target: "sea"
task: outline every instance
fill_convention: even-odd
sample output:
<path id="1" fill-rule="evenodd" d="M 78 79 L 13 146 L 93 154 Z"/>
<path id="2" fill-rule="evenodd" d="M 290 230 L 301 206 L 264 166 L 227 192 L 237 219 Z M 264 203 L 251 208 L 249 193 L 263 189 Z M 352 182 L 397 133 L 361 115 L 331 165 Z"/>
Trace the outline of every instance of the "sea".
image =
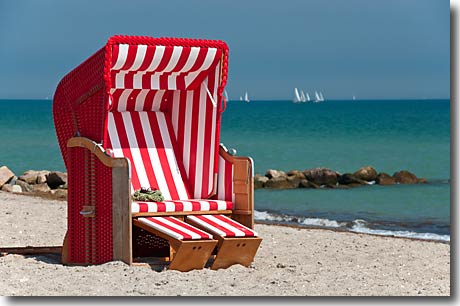
<path id="1" fill-rule="evenodd" d="M 251 156 L 255 164 L 255 173 L 265 174 L 267 169 L 292 170 L 303 170 L 318 167 L 324 167 L 343 173 L 351 173 L 363 166 L 371 165 L 379 172 L 393 173 L 404 169 L 428 180 L 428 184 L 383 186 L 373 185 L 349 189 L 301 189 L 277 190 L 259 189 L 255 191 L 255 219 L 260 222 L 332 229 L 381 235 L 445 241 L 450 241 L 450 100 L 330 100 L 320 103 L 293 103 L 289 101 L 229 101 L 222 118 L 221 141 L 226 147 L 236 149 L 238 155 Z M 0 165 L 6 165 L 17 174 L 33 168 L 66 171 L 58 146 L 52 118 L 52 100 L 0 100 Z"/>

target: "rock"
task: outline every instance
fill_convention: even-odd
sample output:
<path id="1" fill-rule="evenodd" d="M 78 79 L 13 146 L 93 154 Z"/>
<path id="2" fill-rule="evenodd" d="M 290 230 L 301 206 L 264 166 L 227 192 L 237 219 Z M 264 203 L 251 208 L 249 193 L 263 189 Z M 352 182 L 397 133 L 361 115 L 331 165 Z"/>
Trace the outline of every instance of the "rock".
<path id="1" fill-rule="evenodd" d="M 4 184 L 1 189 L 3 191 L 17 193 L 22 193 L 22 189 L 21 186 L 18 185 Z"/>
<path id="2" fill-rule="evenodd" d="M 340 184 L 335 188 L 340 189 L 349 189 L 352 188 L 348 185 L 340 185 Z"/>
<path id="3" fill-rule="evenodd" d="M 66 184 L 67 182 L 67 173 L 61 172 L 50 172 L 46 177 L 46 182 L 51 189 L 55 189 L 62 185 Z"/>
<path id="4" fill-rule="evenodd" d="M 416 184 L 418 180 L 416 176 L 412 173 L 406 170 L 402 170 L 398 172 L 395 172 L 393 175 L 397 183 L 404 184 Z"/>
<path id="5" fill-rule="evenodd" d="M 290 180 L 286 177 L 274 177 L 266 182 L 264 186 L 266 187 L 264 188 L 281 189 L 289 189 L 296 188 L 299 186 L 299 182 L 295 180 Z"/>
<path id="6" fill-rule="evenodd" d="M 300 182 L 304 179 L 302 176 L 302 178 L 295 176 L 289 176 L 288 175 L 287 180 L 293 187 L 291 188 L 298 188 L 300 184 Z"/>
<path id="7" fill-rule="evenodd" d="M 67 199 L 68 192 L 66 191 L 68 190 L 62 189 L 54 189 L 56 190 L 51 190 L 51 193 L 58 199 Z"/>
<path id="8" fill-rule="evenodd" d="M 4 166 L 0 167 L 0 188 L 5 184 L 11 180 L 15 175 L 8 167 Z"/>
<path id="9" fill-rule="evenodd" d="M 25 181 L 26 183 L 31 184 L 36 184 L 38 175 L 39 175 L 39 171 L 31 170 L 29 170 L 25 172 L 20 176 L 19 175 L 19 180 Z"/>
<path id="10" fill-rule="evenodd" d="M 266 172 L 265 176 L 269 178 L 270 179 L 275 178 L 282 177 L 286 178 L 287 174 L 283 171 L 270 169 Z"/>
<path id="11" fill-rule="evenodd" d="M 376 181 L 376 184 L 383 185 L 392 185 L 396 183 L 396 181 L 393 177 L 386 173 L 383 172 L 378 174 L 375 181 Z"/>
<path id="12" fill-rule="evenodd" d="M 20 186 L 24 192 L 29 192 L 33 191 L 33 189 L 31 185 L 21 180 L 17 180 L 16 183 L 16 185 Z"/>
<path id="13" fill-rule="evenodd" d="M 322 167 L 318 168 L 310 169 L 303 171 L 303 173 L 308 181 L 312 182 L 318 185 L 325 185 L 329 184 L 334 185 L 337 183 L 338 176 L 336 172 L 326 168 L 320 168 Z"/>
<path id="14" fill-rule="evenodd" d="M 356 178 L 367 181 L 372 181 L 376 180 L 377 175 L 377 171 L 372 167 L 370 166 L 366 166 L 361 168 L 354 173 L 353 174 Z"/>
<path id="15" fill-rule="evenodd" d="M 355 183 L 351 183 L 347 185 L 345 185 L 351 188 L 359 187 L 364 185 L 366 184 Z"/>
<path id="16" fill-rule="evenodd" d="M 33 192 L 50 192 L 51 190 L 49 186 L 47 185 L 49 184 L 44 183 L 42 184 L 37 184 L 33 185 Z"/>
<path id="17" fill-rule="evenodd" d="M 321 187 L 320 186 L 314 183 L 307 180 L 308 179 L 304 179 L 300 181 L 299 186 L 301 188 L 312 188 L 316 189 Z"/>
<path id="18" fill-rule="evenodd" d="M 349 185 L 353 184 L 366 185 L 367 183 L 367 182 L 356 177 L 352 174 L 348 173 L 346 173 L 344 174 L 339 176 L 338 179 L 338 183 L 344 185 Z M 355 186 L 351 186 L 349 187 L 353 187 Z"/>
<path id="19" fill-rule="evenodd" d="M 303 179 L 305 179 L 305 176 L 302 171 L 296 170 L 291 170 L 286 173 L 288 177 L 289 176 L 292 176 L 297 177 Z"/>
<path id="20" fill-rule="evenodd" d="M 427 182 L 426 178 L 418 178 L 417 183 L 421 183 L 426 184 Z"/>
<path id="21" fill-rule="evenodd" d="M 8 181 L 8 184 L 12 185 L 16 185 L 16 183 L 18 179 L 18 178 L 16 175 Z"/>
<path id="22" fill-rule="evenodd" d="M 263 188 L 265 184 L 269 179 L 268 177 L 260 175 L 261 174 L 256 174 L 254 177 L 254 189 L 258 189 Z"/>

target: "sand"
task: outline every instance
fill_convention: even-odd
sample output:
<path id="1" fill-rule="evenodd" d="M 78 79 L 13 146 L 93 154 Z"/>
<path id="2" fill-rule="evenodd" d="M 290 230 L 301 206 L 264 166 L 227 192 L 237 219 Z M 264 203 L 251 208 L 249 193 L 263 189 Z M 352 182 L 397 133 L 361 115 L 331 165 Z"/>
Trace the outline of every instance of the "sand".
<path id="1" fill-rule="evenodd" d="M 3 280 L 0 284 L 0 295 L 7 296 L 92 295 L 140 295 L 257 296 L 263 295 L 284 296 L 359 296 L 446 296 L 450 295 L 450 245 L 443 243 L 368 235 L 319 229 L 309 229 L 257 224 L 255 228 L 264 239 L 253 264 L 247 268 L 239 265 L 223 270 L 214 271 L 206 269 L 184 273 L 173 271 L 156 271 L 147 266 L 129 266 L 121 262 L 115 262 L 94 266 L 64 266 L 60 264 L 60 257 L 56 255 L 27 256 L 11 255 L 0 257 L 0 274 Z M 61 245 L 66 228 L 66 202 L 49 200 L 0 192 L 0 243 L 2 247 L 31 245 L 38 246 Z"/>

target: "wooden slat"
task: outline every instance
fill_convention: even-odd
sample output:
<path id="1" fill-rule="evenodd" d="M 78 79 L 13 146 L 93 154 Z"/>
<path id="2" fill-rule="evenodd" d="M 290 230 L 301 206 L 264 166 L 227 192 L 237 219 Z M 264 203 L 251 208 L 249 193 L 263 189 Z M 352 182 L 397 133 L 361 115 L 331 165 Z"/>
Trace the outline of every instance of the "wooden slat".
<path id="1" fill-rule="evenodd" d="M 128 167 L 116 167 L 112 169 L 112 222 L 113 244 L 113 260 L 121 260 L 128 264 L 132 264 L 132 228 L 131 205 L 129 171 Z"/>
<path id="2" fill-rule="evenodd" d="M 62 250 L 62 246 L 51 246 L 37 247 L 27 246 L 25 247 L 4 247 L 0 248 L 0 254 L 3 256 L 10 254 L 30 255 L 39 254 L 61 254 Z"/>
<path id="3" fill-rule="evenodd" d="M 115 158 L 108 155 L 103 151 L 101 147 L 97 145 L 97 143 L 87 138 L 83 137 L 74 137 L 69 139 L 67 143 L 67 147 L 80 147 L 88 149 L 91 153 L 95 155 L 103 164 L 109 167 L 127 167 L 129 162 L 124 158 Z"/>

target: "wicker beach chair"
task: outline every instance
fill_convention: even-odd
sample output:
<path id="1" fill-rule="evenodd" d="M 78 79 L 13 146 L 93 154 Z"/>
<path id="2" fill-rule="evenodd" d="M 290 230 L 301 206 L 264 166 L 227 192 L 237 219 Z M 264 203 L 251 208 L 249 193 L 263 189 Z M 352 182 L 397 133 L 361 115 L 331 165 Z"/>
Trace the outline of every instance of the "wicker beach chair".
<path id="1" fill-rule="evenodd" d="M 129 264 L 153 257 L 169 260 L 169 269 L 185 271 L 203 268 L 210 258 L 213 269 L 224 268 L 234 264 L 250 265 L 262 240 L 253 229 L 253 167 L 251 158 L 233 156 L 219 143 L 221 115 L 225 108 L 221 101 L 227 78 L 228 48 L 223 41 L 127 36 L 115 36 L 110 38 L 105 46 L 64 77 L 58 86 L 54 97 L 53 112 L 57 136 L 68 173 L 68 226 L 63 248 L 63 262 L 69 264 L 98 264 L 114 260 L 121 260 Z M 141 202 L 132 200 L 132 192 L 144 187 L 159 189 L 165 198 L 163 202 Z"/>

